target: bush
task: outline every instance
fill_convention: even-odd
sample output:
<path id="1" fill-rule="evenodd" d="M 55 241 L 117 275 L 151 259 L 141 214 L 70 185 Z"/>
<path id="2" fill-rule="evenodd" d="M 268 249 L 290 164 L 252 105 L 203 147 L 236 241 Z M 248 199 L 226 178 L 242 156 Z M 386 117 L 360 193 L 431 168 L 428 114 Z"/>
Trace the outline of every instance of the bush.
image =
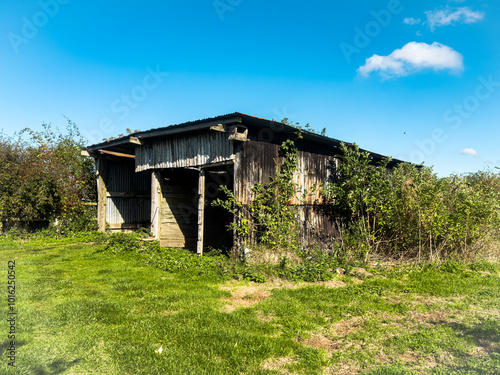
<path id="1" fill-rule="evenodd" d="M 105 249 L 114 253 L 135 252 L 139 250 L 141 246 L 141 239 L 142 233 L 134 232 L 136 233 L 123 233 L 119 232 L 109 236 L 108 242 Z"/>
<path id="2" fill-rule="evenodd" d="M 86 206 L 86 202 L 95 202 L 96 194 L 94 164 L 92 160 L 80 155 L 84 142 L 75 123 L 68 120 L 65 134 L 52 130 L 50 124 L 43 124 L 44 130 L 38 133 L 27 128 L 12 138 L 0 133 L 0 221 L 8 226 L 14 226 L 28 228 L 38 222 L 53 223 L 57 218 L 63 231 L 76 231 L 93 229 L 94 219 L 92 212 Z"/>
<path id="3" fill-rule="evenodd" d="M 105 249 L 114 253 L 136 253 L 142 256 L 146 264 L 159 268 L 172 273 L 179 273 L 191 276 L 204 276 L 217 279 L 227 279 L 233 277 L 235 268 L 228 258 L 219 252 L 215 252 L 210 256 L 200 256 L 184 249 L 161 247 L 159 241 L 145 241 L 142 239 L 148 235 L 145 231 L 130 233 L 118 233 L 110 235 Z"/>
<path id="4" fill-rule="evenodd" d="M 500 223 L 500 177 L 490 172 L 479 172 L 465 175 L 440 178 L 428 167 L 421 168 L 407 163 L 398 165 L 391 172 L 387 168 L 390 158 L 377 165 L 373 165 L 368 153 L 361 152 L 357 146 L 350 148 L 342 144 L 341 162 L 332 181 L 324 187 L 323 192 L 326 202 L 331 204 L 335 215 L 332 219 L 336 224 L 341 236 L 339 240 L 344 252 L 354 253 L 357 258 L 366 261 L 371 254 L 376 253 L 402 257 L 434 260 L 439 259 L 475 259 L 488 242 L 497 238 L 496 229 Z"/>

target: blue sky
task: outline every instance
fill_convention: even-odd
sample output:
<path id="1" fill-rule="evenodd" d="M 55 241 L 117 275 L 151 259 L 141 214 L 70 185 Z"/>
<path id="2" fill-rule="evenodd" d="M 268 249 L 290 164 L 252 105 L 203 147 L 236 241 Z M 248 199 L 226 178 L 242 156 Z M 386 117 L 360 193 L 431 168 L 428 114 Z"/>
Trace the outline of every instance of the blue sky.
<path id="1" fill-rule="evenodd" d="M 326 127 L 328 136 L 350 142 L 356 142 L 365 149 L 413 162 L 423 161 L 441 175 L 472 172 L 500 166 L 499 140 L 500 96 L 500 3 L 495 0 L 414 1 L 408 0 L 336 2 L 321 0 L 299 1 L 224 0 L 158 1 L 144 0 L 140 2 L 53 0 L 15 2 L 3 0 L 0 4 L 0 114 L 2 132 L 11 135 L 25 127 L 40 129 L 43 121 L 62 128 L 65 124 L 64 114 L 76 123 L 91 144 L 125 132 L 127 128 L 145 130 L 237 111 L 265 118 L 280 119 L 284 117 L 319 130 Z"/>

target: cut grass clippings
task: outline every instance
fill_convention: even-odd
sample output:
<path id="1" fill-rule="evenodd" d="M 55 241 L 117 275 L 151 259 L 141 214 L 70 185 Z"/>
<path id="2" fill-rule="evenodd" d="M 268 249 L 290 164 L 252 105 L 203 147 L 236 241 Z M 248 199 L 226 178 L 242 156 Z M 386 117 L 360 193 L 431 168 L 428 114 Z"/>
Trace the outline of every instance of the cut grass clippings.
<path id="1" fill-rule="evenodd" d="M 246 281 L 221 281 L 208 275 L 172 273 L 147 265 L 143 255 L 132 252 L 116 254 L 106 250 L 104 245 L 52 241 L 48 244 L 12 241 L 2 237 L 0 244 L 0 262 L 7 286 L 7 261 L 16 259 L 16 367 L 8 366 L 6 354 L 9 345 L 7 319 L 0 324 L 0 374 L 338 374 L 500 374 L 500 278 L 498 266 L 490 263 L 458 264 L 374 268 L 348 276 L 338 276 L 329 282 L 299 283 L 279 280 L 257 283 Z M 7 318 L 7 298 L 0 306 L 0 313 Z"/>

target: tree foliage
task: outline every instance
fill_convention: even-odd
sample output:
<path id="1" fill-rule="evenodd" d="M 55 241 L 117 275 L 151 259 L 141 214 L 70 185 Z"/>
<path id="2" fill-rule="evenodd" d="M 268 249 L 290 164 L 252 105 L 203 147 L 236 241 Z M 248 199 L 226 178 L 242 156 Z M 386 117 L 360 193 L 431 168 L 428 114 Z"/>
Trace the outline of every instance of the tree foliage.
<path id="1" fill-rule="evenodd" d="M 0 134 L 0 220 L 4 222 L 17 223 L 52 222 L 56 219 L 71 226 L 78 224 L 86 229 L 88 219 L 86 203 L 94 201 L 96 194 L 94 172 L 94 165 L 91 159 L 81 156 L 84 142 L 75 123 L 67 119 L 66 134 L 61 133 L 58 129 L 54 131 L 49 124 L 43 124 L 43 131 L 39 132 L 26 128 L 12 138 Z"/>

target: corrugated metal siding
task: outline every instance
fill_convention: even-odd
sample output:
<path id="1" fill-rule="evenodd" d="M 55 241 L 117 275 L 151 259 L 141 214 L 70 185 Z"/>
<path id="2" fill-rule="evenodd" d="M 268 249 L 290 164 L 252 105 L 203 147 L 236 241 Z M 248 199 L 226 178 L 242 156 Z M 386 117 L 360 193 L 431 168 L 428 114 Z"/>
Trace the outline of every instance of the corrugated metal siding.
<path id="1" fill-rule="evenodd" d="M 117 193 L 123 193 L 136 194 L 141 196 L 124 197 L 108 196 L 106 199 L 106 222 L 111 225 L 116 224 L 143 223 L 150 222 L 151 211 L 150 213 L 151 201 L 150 197 L 151 181 L 150 172 L 134 173 L 134 162 L 125 161 L 121 163 L 114 161 L 109 161 L 107 172 L 107 190 L 110 194 Z"/>
<path id="2" fill-rule="evenodd" d="M 301 196 L 304 192 L 308 192 L 304 203 L 309 205 L 318 203 L 321 199 L 318 189 L 320 185 L 326 183 L 329 175 L 329 165 L 333 159 L 331 156 L 311 153 L 309 152 L 299 151 L 297 163 L 297 171 L 294 175 L 294 181 L 297 185 Z M 302 203 L 298 200 L 302 198 L 300 196 L 292 202 L 295 204 Z"/>
<path id="3" fill-rule="evenodd" d="M 327 245 L 337 233 L 336 231 L 330 215 L 325 212 L 325 206 L 321 205 L 299 205 L 290 207 L 296 211 L 298 222 L 297 231 L 302 244 L 305 245 L 313 243 Z M 240 238 L 243 242 L 247 242 L 253 244 L 258 243 L 260 237 L 263 233 L 258 233 L 256 227 L 252 226 L 249 237 Z M 248 215 L 248 208 L 244 207 L 240 214 L 247 217 L 248 219 L 252 219 Z"/>
<path id="4" fill-rule="evenodd" d="M 130 198 L 107 197 L 106 218 L 107 223 L 112 224 L 142 223 L 150 222 L 151 208 L 151 201 L 149 197 L 145 198 Z"/>
<path id="5" fill-rule="evenodd" d="M 252 141 L 242 143 L 239 147 L 239 152 L 236 153 L 235 158 L 234 193 L 237 200 L 244 204 L 249 204 L 252 199 L 252 187 L 257 183 L 265 184 L 269 182 L 269 178 L 275 175 L 275 161 L 278 157 L 279 145 L 264 142 Z"/>
<path id="6" fill-rule="evenodd" d="M 302 224 L 301 231 L 301 237 L 307 242 L 317 241 L 327 243 L 332 239 L 332 236 L 336 235 L 334 224 L 331 215 L 329 215 L 328 207 L 321 205 L 307 205 L 305 206 L 300 206 L 299 217 Z"/>
<path id="7" fill-rule="evenodd" d="M 151 169 L 176 168 L 198 166 L 232 160 L 233 158 L 233 142 L 228 140 L 228 134 L 216 131 L 204 131 L 204 132 L 193 134 L 177 135 L 173 136 L 153 142 L 152 147 L 136 147 L 136 172 L 143 171 Z"/>
<path id="8" fill-rule="evenodd" d="M 129 162 L 121 164 L 116 162 L 110 162 L 108 166 L 107 179 L 108 192 L 149 192 L 151 183 L 150 178 L 150 173 L 145 172 L 143 173 L 136 173 L 134 169 L 134 164 Z"/>

